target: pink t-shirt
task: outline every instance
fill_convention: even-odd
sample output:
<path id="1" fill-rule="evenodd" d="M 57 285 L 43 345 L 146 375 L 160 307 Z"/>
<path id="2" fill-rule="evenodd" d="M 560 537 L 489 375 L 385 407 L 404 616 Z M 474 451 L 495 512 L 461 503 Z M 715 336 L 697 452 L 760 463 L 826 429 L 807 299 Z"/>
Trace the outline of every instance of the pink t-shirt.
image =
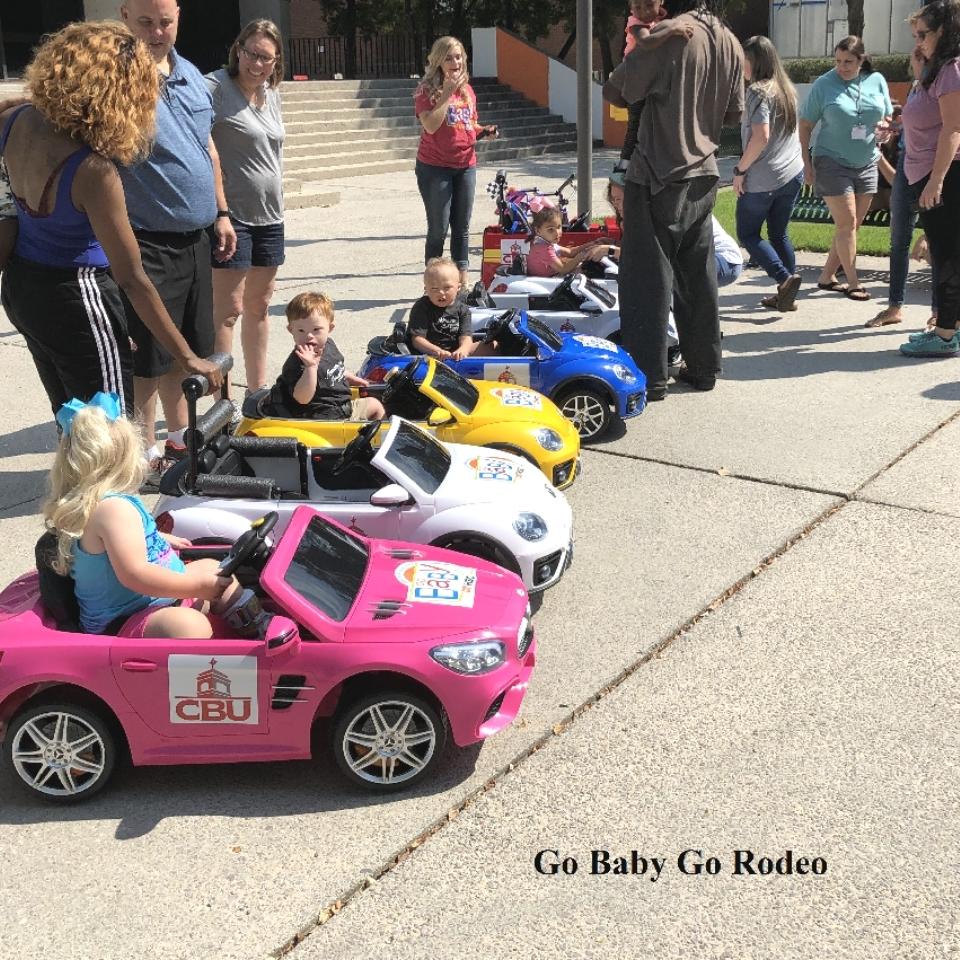
<path id="1" fill-rule="evenodd" d="M 912 90 L 902 111 L 902 119 L 906 148 L 904 169 L 908 183 L 916 183 L 932 171 L 939 137 L 942 127 L 942 119 L 938 101 L 941 96 L 960 91 L 960 60 L 954 59 L 944 64 L 928 90 L 919 85 Z M 960 159 L 959 150 L 955 159 Z"/>
<path id="2" fill-rule="evenodd" d="M 437 131 L 432 134 L 421 128 L 421 134 L 417 160 L 430 165 L 459 169 L 464 169 L 476 165 L 476 125 L 477 119 L 476 96 L 471 86 L 467 83 L 447 101 L 446 116 Z M 415 115 L 418 116 L 435 108 L 429 93 L 419 87 L 415 94 Z"/>
<path id="3" fill-rule="evenodd" d="M 632 28 L 639 27 L 651 30 L 658 23 L 668 17 L 665 9 L 661 8 L 656 18 L 651 21 L 642 21 L 631 14 L 628 17 L 625 26 L 625 41 L 624 56 L 636 49 L 637 39 Z"/>
<path id="4" fill-rule="evenodd" d="M 556 276 L 560 262 L 557 244 L 549 243 L 537 235 L 531 244 L 526 263 L 528 276 L 539 277 L 551 277 Z"/>

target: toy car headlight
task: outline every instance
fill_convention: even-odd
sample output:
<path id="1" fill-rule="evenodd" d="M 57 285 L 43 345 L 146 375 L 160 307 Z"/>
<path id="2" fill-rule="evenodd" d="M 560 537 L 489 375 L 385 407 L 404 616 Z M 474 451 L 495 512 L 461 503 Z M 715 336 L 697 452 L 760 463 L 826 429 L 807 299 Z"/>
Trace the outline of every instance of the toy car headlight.
<path id="1" fill-rule="evenodd" d="M 547 526 L 544 520 L 539 516 L 533 513 L 525 513 L 518 514 L 518 516 L 513 523 L 514 530 L 524 539 L 530 541 L 536 541 L 542 539 L 547 535 Z"/>
<path id="2" fill-rule="evenodd" d="M 476 641 L 474 642 L 442 645 L 431 649 L 430 656 L 439 664 L 459 674 L 474 675 L 484 674 L 496 669 L 505 662 L 505 645 L 499 641 Z"/>
<path id="3" fill-rule="evenodd" d="M 562 449 L 563 443 L 562 439 L 557 432 L 549 428 L 541 428 L 536 430 L 534 435 L 542 448 L 549 451 L 558 451 Z"/>
<path id="4" fill-rule="evenodd" d="M 616 377 L 628 383 L 633 383 L 636 379 L 635 375 L 626 367 L 622 364 L 614 364 L 611 369 Z"/>

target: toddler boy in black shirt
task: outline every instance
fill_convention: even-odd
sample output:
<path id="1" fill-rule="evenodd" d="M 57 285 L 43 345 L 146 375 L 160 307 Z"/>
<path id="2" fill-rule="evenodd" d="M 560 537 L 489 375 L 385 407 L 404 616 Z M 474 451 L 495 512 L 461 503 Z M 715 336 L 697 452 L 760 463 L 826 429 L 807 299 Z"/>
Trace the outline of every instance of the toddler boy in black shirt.
<path id="1" fill-rule="evenodd" d="M 382 419 L 385 414 L 382 404 L 375 398 L 351 399 L 350 386 L 367 386 L 369 382 L 346 370 L 343 357 L 330 336 L 335 326 L 333 302 L 322 293 L 309 292 L 297 295 L 287 306 L 288 330 L 294 338 L 295 349 L 288 357 L 279 376 L 262 408 L 264 415 L 306 419 L 337 419 L 370 420 Z"/>
<path id="2" fill-rule="evenodd" d="M 408 325 L 408 341 L 412 352 L 432 355 L 438 359 L 462 359 L 474 352 L 475 345 L 473 340 L 469 307 L 458 296 L 460 285 L 460 270 L 450 258 L 434 257 L 427 261 L 424 276 L 425 294 L 412 305 Z"/>

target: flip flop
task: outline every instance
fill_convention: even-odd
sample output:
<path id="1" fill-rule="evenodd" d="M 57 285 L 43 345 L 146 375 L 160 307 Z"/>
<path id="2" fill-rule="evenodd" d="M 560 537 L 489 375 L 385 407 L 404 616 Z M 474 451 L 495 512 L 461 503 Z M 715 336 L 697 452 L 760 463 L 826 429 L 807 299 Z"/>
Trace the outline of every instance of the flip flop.
<path id="1" fill-rule="evenodd" d="M 817 287 L 821 290 L 846 294 L 848 288 L 847 285 L 835 280 L 825 284 L 818 282 Z"/>
<path id="2" fill-rule="evenodd" d="M 844 289 L 844 294 L 847 298 L 857 302 L 865 302 L 872 299 L 871 294 L 862 287 Z"/>
<path id="3" fill-rule="evenodd" d="M 894 317 L 887 315 L 885 310 L 879 313 L 864 324 L 865 328 L 878 328 L 888 325 L 892 325 L 900 323 L 902 319 L 901 317 Z"/>

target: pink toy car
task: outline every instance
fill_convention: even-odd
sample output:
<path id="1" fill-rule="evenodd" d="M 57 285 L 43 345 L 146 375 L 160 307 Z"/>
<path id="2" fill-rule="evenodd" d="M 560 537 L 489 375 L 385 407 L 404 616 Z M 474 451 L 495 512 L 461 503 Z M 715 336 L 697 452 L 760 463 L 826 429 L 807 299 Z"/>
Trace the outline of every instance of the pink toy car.
<path id="1" fill-rule="evenodd" d="M 449 727 L 458 746 L 474 744 L 507 726 L 519 711 L 536 658 L 527 595 L 518 576 L 493 564 L 443 549 L 365 538 L 302 505 L 275 546 L 265 540 L 277 514 L 256 522 L 233 546 L 203 548 L 226 556 L 222 568 L 257 583 L 264 610 L 272 615 L 259 640 L 237 639 L 216 628 L 212 640 L 145 639 L 136 635 L 137 614 L 115 636 L 83 634 L 60 629 L 41 597 L 37 571 L 22 576 L 0 593 L 0 724 L 4 761 L 30 793 L 65 803 L 90 797 L 107 782 L 119 751 L 126 747 L 135 765 L 242 762 L 309 758 L 312 725 L 320 717 L 330 717 L 335 760 L 346 776 L 357 784 L 383 791 L 417 784 L 439 759 Z"/>

